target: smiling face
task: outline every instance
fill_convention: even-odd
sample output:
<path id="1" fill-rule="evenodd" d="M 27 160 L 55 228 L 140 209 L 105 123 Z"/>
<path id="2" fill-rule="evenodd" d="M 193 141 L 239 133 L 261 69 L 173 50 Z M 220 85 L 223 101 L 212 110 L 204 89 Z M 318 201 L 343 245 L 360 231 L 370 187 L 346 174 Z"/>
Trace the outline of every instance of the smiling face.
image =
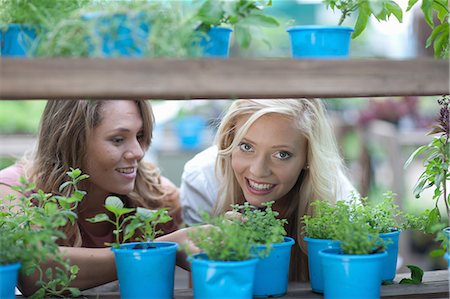
<path id="1" fill-rule="evenodd" d="M 300 174 L 306 163 L 307 140 L 301 134 L 298 128 L 296 128 L 292 120 L 278 114 L 267 114 L 256 120 L 249 128 L 244 137 L 236 148 L 232 151 L 232 167 L 236 178 L 243 192 L 246 201 L 255 206 L 260 207 L 262 203 L 270 201 L 276 201 L 284 197 L 294 186 Z M 242 117 L 236 122 L 236 130 L 242 127 L 248 118 Z"/>
<path id="2" fill-rule="evenodd" d="M 130 193 L 134 188 L 137 171 L 138 162 L 143 158 L 145 152 L 144 149 L 142 131 L 143 121 L 137 104 L 133 101 L 106 101 L 101 110 L 101 123 L 93 129 L 91 133 L 87 138 L 87 155 L 84 162 L 84 171 L 90 176 L 89 180 L 90 184 L 88 194 L 91 192 L 104 199 L 108 195 L 112 193 L 120 194 L 124 195 Z"/>

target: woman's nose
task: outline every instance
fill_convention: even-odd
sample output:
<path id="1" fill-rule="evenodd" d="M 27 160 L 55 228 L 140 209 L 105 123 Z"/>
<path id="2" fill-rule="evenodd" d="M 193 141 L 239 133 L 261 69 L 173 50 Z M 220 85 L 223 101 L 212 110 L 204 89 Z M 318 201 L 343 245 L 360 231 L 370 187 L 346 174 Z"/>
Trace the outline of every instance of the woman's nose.
<path id="1" fill-rule="evenodd" d="M 261 178 L 269 176 L 271 172 L 269 161 L 263 156 L 259 156 L 257 157 L 251 161 L 250 166 L 250 171 L 255 178 Z"/>
<path id="2" fill-rule="evenodd" d="M 126 159 L 131 159 L 138 160 L 138 161 L 142 159 L 145 153 L 141 145 L 138 141 L 134 141 L 127 150 L 124 155 Z"/>

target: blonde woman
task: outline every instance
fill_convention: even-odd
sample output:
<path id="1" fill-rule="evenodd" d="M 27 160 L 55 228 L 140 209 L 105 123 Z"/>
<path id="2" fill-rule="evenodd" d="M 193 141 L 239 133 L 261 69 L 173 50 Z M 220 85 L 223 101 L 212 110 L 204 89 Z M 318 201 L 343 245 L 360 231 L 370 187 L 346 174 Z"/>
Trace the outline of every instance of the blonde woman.
<path id="1" fill-rule="evenodd" d="M 300 246 L 295 246 L 291 256 L 290 279 L 298 281 L 308 280 L 308 270 L 305 244 L 301 235 L 301 217 L 312 213 L 310 205 L 314 200 L 323 199 L 333 201 L 349 198 L 354 189 L 344 173 L 344 169 L 331 128 L 321 101 L 316 99 L 295 99 L 291 100 L 238 100 L 233 102 L 223 117 L 216 136 L 216 148 L 210 148 L 199 154 L 186 164 L 182 178 L 181 197 L 185 220 L 189 224 L 200 221 L 199 211 L 205 210 L 213 214 L 220 214 L 228 212 L 231 204 L 248 202 L 260 208 L 264 202 L 275 201 L 273 208 L 280 213 L 280 217 L 289 220 L 286 229 L 289 236 L 294 237 Z"/>
<path id="2" fill-rule="evenodd" d="M 66 179 L 66 173 L 71 167 L 80 169 L 91 177 L 80 183 L 79 189 L 88 193 L 78 207 L 78 220 L 75 226 L 65 227 L 67 238 L 60 248 L 80 270 L 73 286 L 83 290 L 117 280 L 113 254 L 109 248 L 105 248 L 105 242 L 113 242 L 113 228 L 108 222 L 92 224 L 85 219 L 107 211 L 103 207 L 106 196 L 113 194 L 121 197 L 128 207 L 137 207 L 154 208 L 167 207 L 174 220 L 160 227 L 167 235 L 160 237 L 160 240 L 180 241 L 185 235 L 183 230 L 176 231 L 181 223 L 181 213 L 178 189 L 168 180 L 161 176 L 157 167 L 142 160 L 151 142 L 154 119 L 150 104 L 141 100 L 133 101 L 119 100 L 115 101 L 97 100 L 52 100 L 47 103 L 41 120 L 36 149 L 31 156 L 0 172 L 0 197 L 15 193 L 9 186 L 18 185 L 20 176 L 25 176 L 27 180 L 35 183 L 38 188 L 58 195 L 58 188 Z M 25 296 L 31 294 L 36 290 L 36 276 L 22 276 L 19 280 L 19 287 Z"/>

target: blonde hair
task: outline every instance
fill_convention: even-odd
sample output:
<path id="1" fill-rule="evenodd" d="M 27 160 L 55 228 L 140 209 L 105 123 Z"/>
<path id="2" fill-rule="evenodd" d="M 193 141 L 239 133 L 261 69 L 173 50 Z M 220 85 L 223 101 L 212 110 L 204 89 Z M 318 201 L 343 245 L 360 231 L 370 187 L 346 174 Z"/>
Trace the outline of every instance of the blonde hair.
<path id="1" fill-rule="evenodd" d="M 289 99 L 287 100 L 235 100 L 223 117 L 216 136 L 216 142 L 218 149 L 218 156 L 216 162 L 217 176 L 220 180 L 219 195 L 213 210 L 213 214 L 221 214 L 230 209 L 230 205 L 237 203 L 242 204 L 245 200 L 244 196 L 232 169 L 231 154 L 233 150 L 241 141 L 252 124 L 263 115 L 270 114 L 278 114 L 293 120 L 302 136 L 307 139 L 306 164 L 309 168 L 301 172 L 294 187 L 287 195 L 291 198 L 289 206 L 280 217 L 288 219 L 287 234 L 296 238 L 301 250 L 293 250 L 291 261 L 291 280 L 307 280 L 307 272 L 306 245 L 302 238 L 301 229 L 302 225 L 301 218 L 305 215 L 312 215 L 310 203 L 318 199 L 325 199 L 335 203 L 339 187 L 338 174 L 344 172 L 343 162 L 339 154 L 335 138 L 323 105 L 319 99 Z M 235 124 L 243 116 L 248 117 L 247 121 L 238 129 Z M 302 255 L 299 262 L 298 255 Z"/>
<path id="2" fill-rule="evenodd" d="M 37 188 L 55 194 L 59 194 L 59 186 L 68 179 L 66 173 L 72 168 L 80 168 L 83 172 L 83 162 L 87 154 L 86 149 L 87 140 L 93 129 L 102 124 L 103 110 L 106 100 L 48 100 L 42 116 L 39 129 L 37 146 L 33 154 L 24 160 L 26 179 L 35 183 Z M 157 208 L 165 204 L 160 200 L 169 192 L 161 186 L 159 168 L 143 160 L 139 162 L 134 190 L 126 196 L 121 196 L 128 207 L 136 207 Z M 146 100 L 135 100 L 143 122 L 142 129 L 143 138 L 141 144 L 144 151 L 148 149 L 151 143 L 154 118 L 151 106 Z M 63 245 L 76 246 L 81 246 L 82 241 L 79 226 L 75 225 L 64 228 L 67 239 L 62 241 Z M 66 195 L 73 191 L 66 189 Z"/>

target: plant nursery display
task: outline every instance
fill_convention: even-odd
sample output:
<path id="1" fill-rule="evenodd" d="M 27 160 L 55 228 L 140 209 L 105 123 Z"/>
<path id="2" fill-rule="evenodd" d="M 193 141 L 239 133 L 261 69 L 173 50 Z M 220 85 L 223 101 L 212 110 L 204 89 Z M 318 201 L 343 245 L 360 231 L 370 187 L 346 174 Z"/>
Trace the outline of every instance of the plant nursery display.
<path id="1" fill-rule="evenodd" d="M 115 255 L 116 266 L 119 280 L 120 292 L 122 298 L 173 298 L 175 261 L 178 244 L 173 242 L 155 242 L 154 239 L 161 231 L 157 230 L 157 225 L 168 222 L 172 219 L 168 214 L 167 209 L 151 210 L 139 207 L 137 208 L 126 208 L 120 198 L 113 196 L 108 196 L 105 201 L 105 208 L 114 215 L 113 220 L 105 213 L 98 214 L 94 217 L 87 220 L 93 223 L 104 222 L 109 222 L 115 226 L 114 233 L 116 240 L 114 243 L 110 244 Z M 131 240 L 135 240 L 140 242 L 126 243 Z"/>
<path id="2" fill-rule="evenodd" d="M 287 291 L 291 248 L 294 243 L 294 239 L 287 237 L 284 227 L 287 222 L 287 219 L 277 219 L 279 213 L 272 210 L 273 202 L 268 202 L 263 204 L 263 208 L 259 209 L 246 202 L 242 205 L 232 205 L 233 213 L 240 213 L 241 223 L 242 229 L 248 231 L 250 236 L 250 240 L 253 245 L 253 253 L 261 259 L 257 262 L 253 293 L 253 297 L 276 297 L 284 295 Z"/>
<path id="3" fill-rule="evenodd" d="M 68 293 L 76 297 L 81 293 L 77 288 L 69 287 L 71 281 L 76 277 L 78 270 L 77 265 L 71 265 L 69 261 L 63 257 L 58 248 L 57 240 L 66 237 L 61 229 L 65 226 L 73 224 L 77 217 L 75 210 L 86 193 L 78 189 L 77 185 L 81 180 L 86 179 L 88 175 L 83 175 L 79 169 L 71 169 L 67 174 L 70 179 L 61 185 L 59 189 L 61 193 L 67 194 L 67 196 L 44 193 L 42 190 L 35 190 L 36 186 L 32 183 L 27 183 L 22 176 L 21 180 L 22 186 L 14 186 L 15 190 L 23 194 L 18 205 L 12 203 L 18 199 L 11 195 L 0 200 L 2 207 L 0 211 L 0 281 L 0 295 L 2 299 L 15 298 L 15 289 L 19 269 L 25 275 L 30 275 L 37 272 L 39 276 L 37 283 L 39 289 L 29 298 L 42 298 L 46 296 L 63 297 Z M 51 255 L 55 268 L 43 268 L 42 262 Z"/>

